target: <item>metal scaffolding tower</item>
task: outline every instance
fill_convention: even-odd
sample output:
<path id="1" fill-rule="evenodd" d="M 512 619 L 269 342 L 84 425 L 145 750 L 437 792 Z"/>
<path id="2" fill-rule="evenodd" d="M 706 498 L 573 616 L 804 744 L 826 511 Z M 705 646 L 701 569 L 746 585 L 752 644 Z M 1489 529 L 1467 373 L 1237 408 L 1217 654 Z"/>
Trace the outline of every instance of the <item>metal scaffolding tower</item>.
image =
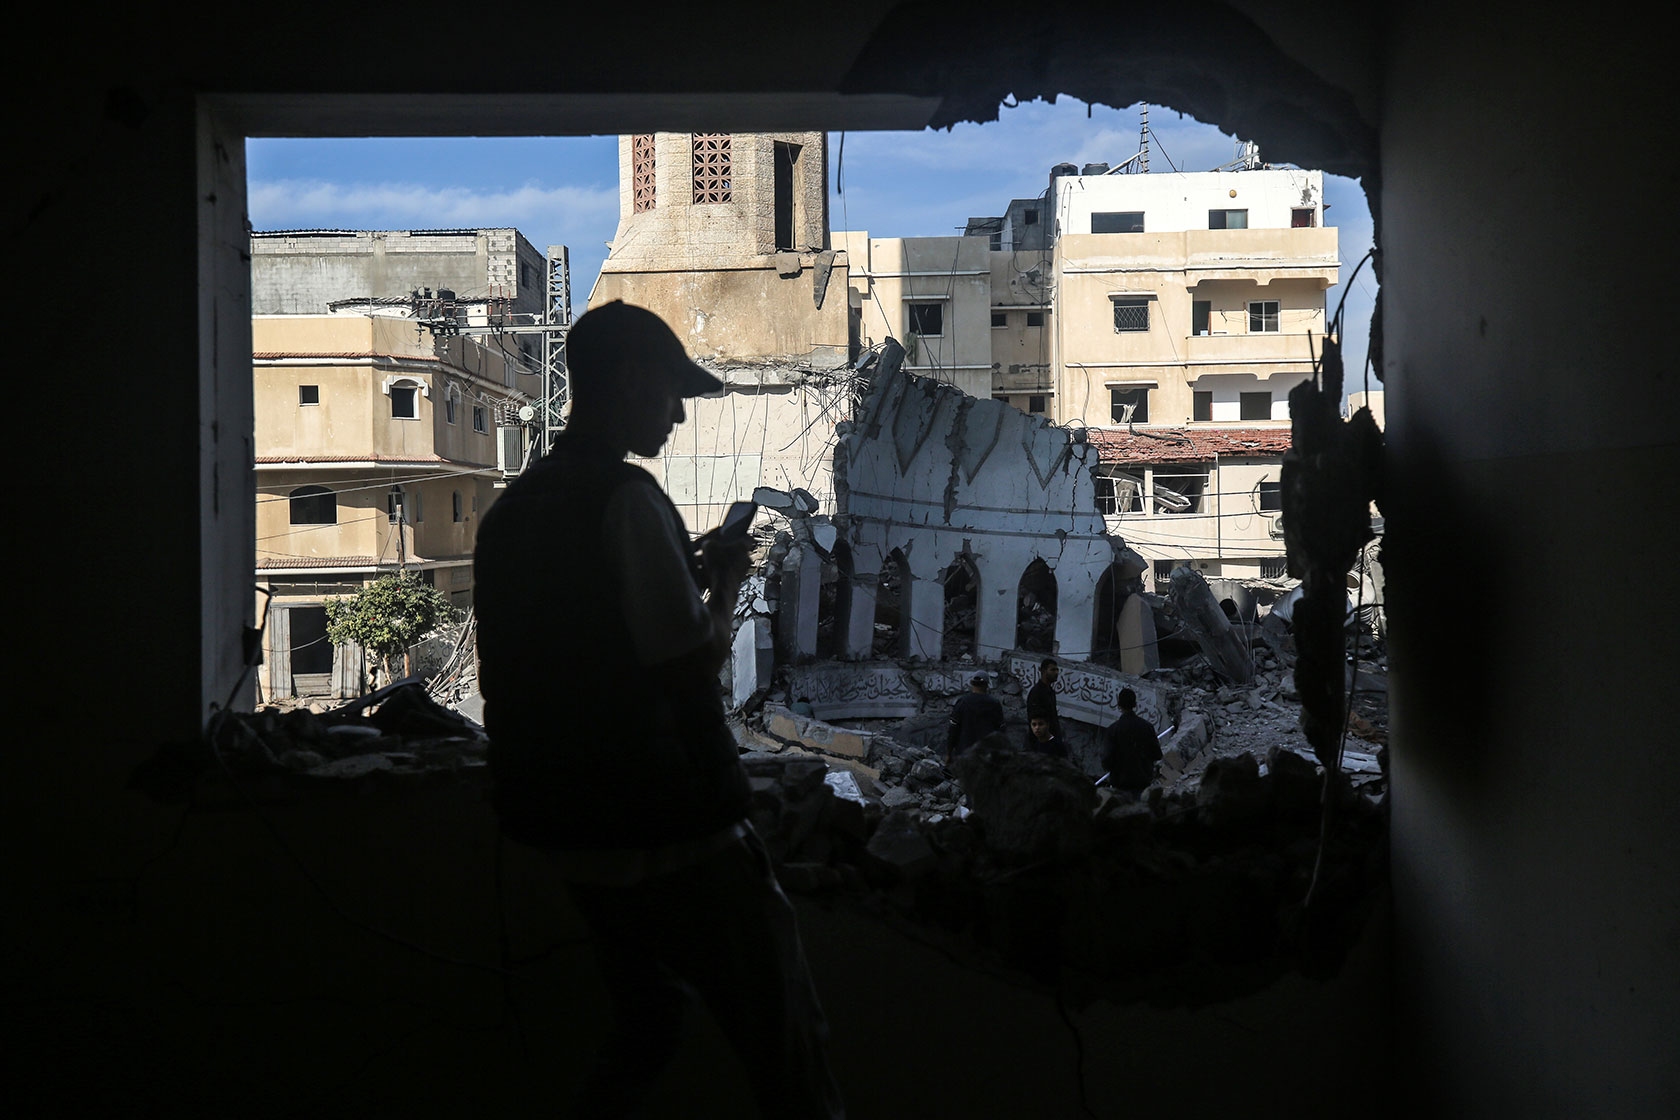
<path id="1" fill-rule="evenodd" d="M 572 320 L 568 249 L 563 244 L 547 248 L 547 293 L 543 326 L 542 397 L 537 418 L 538 427 L 536 454 L 545 454 L 562 428 L 570 397 L 566 363 L 565 337 Z"/>

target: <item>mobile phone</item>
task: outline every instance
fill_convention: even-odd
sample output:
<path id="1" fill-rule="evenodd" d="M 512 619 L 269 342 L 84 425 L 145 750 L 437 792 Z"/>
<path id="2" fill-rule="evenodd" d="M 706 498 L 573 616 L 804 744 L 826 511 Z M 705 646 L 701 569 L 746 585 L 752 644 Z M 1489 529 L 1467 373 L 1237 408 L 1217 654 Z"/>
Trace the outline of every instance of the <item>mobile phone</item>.
<path id="1" fill-rule="evenodd" d="M 732 542 L 740 540 L 746 535 L 758 507 L 756 503 L 750 500 L 741 500 L 732 503 L 723 521 L 715 532 L 715 539 L 724 542 Z"/>

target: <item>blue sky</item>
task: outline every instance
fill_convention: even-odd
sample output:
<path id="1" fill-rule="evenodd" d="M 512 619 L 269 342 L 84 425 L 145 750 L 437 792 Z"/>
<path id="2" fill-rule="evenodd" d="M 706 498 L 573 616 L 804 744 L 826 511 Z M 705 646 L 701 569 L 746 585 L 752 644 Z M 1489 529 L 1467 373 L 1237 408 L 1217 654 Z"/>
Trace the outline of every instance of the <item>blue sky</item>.
<path id="1" fill-rule="evenodd" d="M 257 230 L 300 228 L 374 229 L 516 227 L 540 250 L 561 243 L 569 247 L 576 305 L 581 307 L 615 231 L 618 211 L 616 137 L 253 139 L 247 142 L 250 219 Z M 1137 152 L 1141 106 L 1110 110 L 1063 97 L 1054 105 L 1040 101 L 1002 109 L 998 122 L 960 125 L 948 131 L 849 133 L 830 135 L 831 225 L 888 237 L 945 235 L 961 229 L 968 217 L 1001 214 L 1010 199 L 1041 194 L 1054 163 L 1117 162 Z M 1151 107 L 1152 170 L 1209 170 L 1235 158 L 1236 138 L 1165 107 Z M 1366 200 L 1357 180 L 1326 176 L 1327 224 L 1340 228 L 1341 283 L 1327 294 L 1332 314 L 1357 262 L 1370 247 L 1372 226 Z M 1357 388 L 1376 286 L 1368 265 L 1351 287 L 1345 315 L 1350 387 Z M 1283 157 L 1261 150 L 1261 159 Z"/>

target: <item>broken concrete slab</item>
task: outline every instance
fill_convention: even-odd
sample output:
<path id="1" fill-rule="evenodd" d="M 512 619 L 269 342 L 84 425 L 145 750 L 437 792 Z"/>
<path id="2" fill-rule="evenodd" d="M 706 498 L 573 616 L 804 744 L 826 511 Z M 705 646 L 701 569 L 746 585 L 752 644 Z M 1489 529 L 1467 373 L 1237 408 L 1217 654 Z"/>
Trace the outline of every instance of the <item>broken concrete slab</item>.
<path id="1" fill-rule="evenodd" d="M 836 726 L 819 719 L 797 715 L 781 705 L 766 704 L 762 710 L 767 733 L 782 739 L 795 741 L 812 750 L 859 759 L 868 757 L 875 735 Z"/>
<path id="2" fill-rule="evenodd" d="M 808 696 L 818 718 L 826 720 L 853 718 L 900 718 L 916 714 L 922 709 L 921 693 L 910 673 L 894 663 L 847 663 L 831 662 L 789 669 L 787 676 L 790 696 Z"/>
<path id="3" fill-rule="evenodd" d="M 908 879 L 914 879 L 931 871 L 937 866 L 937 856 L 922 831 L 914 812 L 903 809 L 887 813 L 869 839 L 866 850 L 879 866 Z"/>
<path id="4" fill-rule="evenodd" d="M 1260 773 L 1258 760 L 1250 753 L 1219 757 L 1210 760 L 1203 772 L 1196 795 L 1199 817 L 1203 824 L 1215 828 L 1239 827 L 1253 823 L 1263 817 L 1269 807 L 1269 793 Z"/>
<path id="5" fill-rule="evenodd" d="M 1253 680 L 1254 668 L 1248 644 L 1242 633 L 1231 626 L 1230 622 L 1204 577 L 1192 567 L 1179 567 L 1172 572 L 1169 598 L 1180 621 L 1190 632 L 1208 660 L 1221 675 L 1237 684 L 1247 684 Z"/>

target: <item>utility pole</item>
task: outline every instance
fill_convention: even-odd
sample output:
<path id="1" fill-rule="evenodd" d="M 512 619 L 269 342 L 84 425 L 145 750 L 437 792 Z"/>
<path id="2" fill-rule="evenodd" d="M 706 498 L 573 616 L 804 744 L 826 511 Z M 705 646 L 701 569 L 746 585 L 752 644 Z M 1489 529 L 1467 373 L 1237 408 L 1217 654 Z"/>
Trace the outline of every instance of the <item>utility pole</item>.
<path id="1" fill-rule="evenodd" d="M 545 454 L 563 427 L 565 412 L 570 400 L 565 341 L 572 319 L 568 249 L 563 245 L 548 247 L 548 272 L 544 319 L 541 409 L 539 415 L 539 450 Z"/>
<path id="2" fill-rule="evenodd" d="M 457 317 L 453 293 L 440 290 L 434 302 L 429 288 L 424 298 L 416 291 L 414 298 L 417 326 L 430 332 L 440 345 L 448 338 L 461 337 L 539 335 L 542 341 L 541 396 L 536 405 L 518 409 L 517 420 L 535 429 L 531 450 L 533 457 L 545 453 L 564 426 L 564 416 L 570 397 L 565 355 L 565 340 L 572 318 L 568 248 L 563 245 L 552 245 L 547 248 L 545 301 L 542 314 L 532 322 L 518 323 L 513 313 L 496 314 L 487 307 L 487 326 L 469 325 Z M 511 424 L 516 417 L 500 415 L 506 410 L 498 406 L 498 418 Z"/>

